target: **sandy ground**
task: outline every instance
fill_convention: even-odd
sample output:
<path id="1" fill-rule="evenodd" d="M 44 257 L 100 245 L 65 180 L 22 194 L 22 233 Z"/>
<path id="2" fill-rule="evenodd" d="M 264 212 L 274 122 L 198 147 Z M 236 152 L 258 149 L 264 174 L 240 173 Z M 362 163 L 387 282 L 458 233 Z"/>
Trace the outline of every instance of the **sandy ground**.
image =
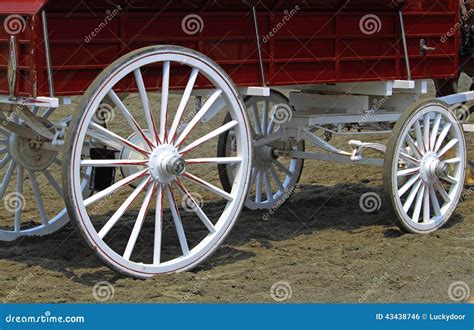
<path id="1" fill-rule="evenodd" d="M 453 218 L 445 228 L 426 236 L 403 234 L 393 223 L 395 219 L 385 201 L 375 213 L 367 213 L 361 210 L 359 202 L 363 193 L 374 192 L 383 197 L 382 172 L 380 168 L 307 161 L 297 192 L 286 204 L 273 213 L 245 210 L 225 243 L 209 260 L 192 272 L 159 276 L 145 281 L 123 277 L 105 267 L 82 242 L 79 233 L 70 225 L 52 235 L 42 238 L 26 238 L 10 243 L 0 243 L 0 275 L 1 279 L 0 299 L 7 302 L 96 302 L 92 289 L 98 282 L 107 281 L 113 285 L 113 290 L 105 294 L 109 302 L 273 302 L 281 297 L 287 302 L 450 302 L 448 288 L 453 282 L 462 281 L 473 289 L 474 219 L 474 191 L 466 190 L 464 199 Z M 48 198 L 48 207 L 61 205 L 61 200 L 53 193 Z M 474 139 L 471 135 L 468 139 L 471 160 L 474 155 Z M 144 241 L 153 239 L 145 225 Z M 205 206 L 211 210 L 222 206 L 218 202 Z M 13 216 L 2 211 L 2 221 Z M 344 145 L 347 139 L 340 139 L 337 144 Z"/>

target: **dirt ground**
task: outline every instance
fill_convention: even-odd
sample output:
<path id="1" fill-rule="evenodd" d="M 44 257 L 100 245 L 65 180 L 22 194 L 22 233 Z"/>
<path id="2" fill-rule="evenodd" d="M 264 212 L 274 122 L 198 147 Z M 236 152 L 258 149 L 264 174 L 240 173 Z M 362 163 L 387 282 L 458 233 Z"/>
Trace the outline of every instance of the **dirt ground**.
<path id="1" fill-rule="evenodd" d="M 271 213 L 245 210 L 224 244 L 209 260 L 192 272 L 159 276 L 145 281 L 126 278 L 106 268 L 82 242 L 79 233 L 70 225 L 50 236 L 41 238 L 25 238 L 9 243 L 0 243 L 0 298 L 6 302 L 96 302 L 92 289 L 98 282 L 107 281 L 113 285 L 113 293 L 108 295 L 108 302 L 272 302 L 283 300 L 290 303 L 303 302 L 451 302 L 447 290 L 453 282 L 463 281 L 474 291 L 473 269 L 474 241 L 474 190 L 466 190 L 462 202 L 453 218 L 445 228 L 427 236 L 404 234 L 393 224 L 394 218 L 386 202 L 374 213 L 365 213 L 358 204 L 363 193 L 374 192 L 383 197 L 381 168 L 306 161 L 300 187 L 288 203 Z M 470 159 L 474 158 L 474 136 L 468 136 Z M 344 138 L 338 144 L 347 143 Z"/>

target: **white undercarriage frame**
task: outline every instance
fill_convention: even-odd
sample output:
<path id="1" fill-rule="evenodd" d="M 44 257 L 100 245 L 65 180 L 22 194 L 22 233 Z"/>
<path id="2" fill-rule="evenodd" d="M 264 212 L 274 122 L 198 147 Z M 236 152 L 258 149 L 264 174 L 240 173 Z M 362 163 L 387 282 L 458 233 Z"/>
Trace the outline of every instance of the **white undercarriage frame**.
<path id="1" fill-rule="evenodd" d="M 422 94 L 427 93 L 427 81 L 396 81 L 350 84 L 303 86 L 289 86 L 288 89 L 298 91 L 290 93 L 290 103 L 296 110 L 289 121 L 281 124 L 279 129 L 255 143 L 255 148 L 279 141 L 284 141 L 284 149 L 275 151 L 278 155 L 298 159 L 310 159 L 346 163 L 354 163 L 366 165 L 383 166 L 383 159 L 365 158 L 361 155 L 364 149 L 373 149 L 384 153 L 386 148 L 382 145 L 351 140 L 349 152 L 333 146 L 316 132 L 321 132 L 328 135 L 390 134 L 391 129 L 382 125 L 396 122 L 405 108 L 420 98 Z M 54 127 L 45 127 L 28 109 L 32 107 L 37 109 L 42 108 L 53 109 L 61 105 L 70 103 L 70 98 L 59 99 L 53 97 L 21 98 L 13 98 L 9 96 L 0 96 L 0 118 L 8 123 L 3 126 L 3 130 L 14 133 L 27 139 L 35 138 L 39 136 L 48 140 L 43 143 L 43 149 L 60 151 L 64 146 L 64 125 L 59 124 Z M 453 105 L 474 100 L 474 92 L 466 92 L 438 98 L 449 105 Z M 293 151 L 289 141 L 304 141 L 325 151 L 324 153 Z M 270 89 L 266 87 L 249 87 L 239 89 L 240 94 L 266 97 L 270 95 Z M 8 120 L 13 107 L 23 105 L 20 111 L 29 113 L 18 114 L 27 125 L 20 126 Z M 206 122 L 219 112 L 221 105 L 217 101 L 201 121 Z M 464 132 L 474 132 L 474 125 L 463 125 Z M 201 93 L 205 95 L 208 91 L 194 91 L 195 95 Z M 50 233 L 50 230 L 44 230 L 40 233 Z M 305 89 L 304 94 L 297 89 Z M 48 223 L 43 218 L 43 226 Z M 352 130 L 346 131 L 349 126 Z"/>

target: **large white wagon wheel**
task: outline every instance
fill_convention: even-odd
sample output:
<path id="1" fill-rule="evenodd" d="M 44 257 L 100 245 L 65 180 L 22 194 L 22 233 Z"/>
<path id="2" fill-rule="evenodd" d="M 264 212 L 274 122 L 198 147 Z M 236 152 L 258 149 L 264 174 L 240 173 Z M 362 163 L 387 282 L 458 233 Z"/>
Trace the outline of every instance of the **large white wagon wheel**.
<path id="1" fill-rule="evenodd" d="M 13 113 L 5 119 L 4 128 L 0 128 L 0 198 L 2 202 L 1 209 L 0 241 L 11 241 L 24 236 L 43 236 L 54 232 L 63 227 L 69 220 L 65 206 L 62 201 L 64 197 L 61 185 L 61 161 L 58 152 L 44 149 L 40 143 L 34 143 L 29 139 L 20 136 L 7 130 L 8 122 L 12 122 L 32 131 L 14 112 Z M 30 110 L 27 106 L 18 106 L 18 111 L 31 111 L 35 114 L 42 112 L 38 116 L 48 125 L 52 125 L 55 109 L 51 108 L 41 111 L 34 107 Z M 90 169 L 82 169 L 88 172 L 81 185 L 82 191 L 87 190 L 90 173 Z M 67 126 L 68 118 L 58 121 Z"/>
<path id="2" fill-rule="evenodd" d="M 450 110 L 448 105 L 440 101 L 431 100 L 419 103 L 406 110 L 395 126 L 388 144 L 384 168 L 384 182 L 386 193 L 396 214 L 399 226 L 402 230 L 415 233 L 429 233 L 439 228 L 449 220 L 457 205 L 463 189 L 466 161 L 466 145 L 462 129 L 457 119 Z"/>
<path id="3" fill-rule="evenodd" d="M 250 177 L 251 141 L 244 105 L 232 81 L 218 65 L 201 54 L 185 48 L 172 46 L 154 46 L 141 49 L 124 56 L 109 66 L 91 85 L 83 98 L 67 138 L 69 149 L 64 166 L 64 182 L 67 186 L 66 199 L 69 213 L 81 231 L 85 240 L 105 263 L 121 273 L 139 278 L 146 278 L 160 273 L 182 271 L 193 268 L 212 254 L 222 242 L 237 219 L 244 203 Z M 128 167 L 128 171 L 116 171 L 124 176 L 111 186 L 85 199 L 79 191 L 80 169 L 84 166 Z M 233 157 L 200 156 L 215 153 L 215 138 L 231 129 L 235 131 L 238 153 Z M 119 109 L 113 122 L 105 128 L 93 122 L 93 116 L 99 104 L 107 95 Z M 117 151 L 121 156 L 115 160 L 93 160 L 81 151 L 86 144 L 93 145 L 99 143 Z M 229 193 L 218 187 L 217 163 L 236 164 L 235 180 Z M 128 106 L 117 97 L 114 88 L 135 85 L 139 93 L 140 105 Z M 218 116 L 218 127 L 212 127 L 212 123 L 201 124 L 202 118 L 220 97 L 227 104 Z M 197 83 L 204 84 L 209 92 L 202 107 L 189 111 L 191 95 Z M 182 85 L 184 89 L 175 107 L 170 91 L 170 86 Z M 225 125 L 221 125 L 226 110 L 233 119 Z M 104 216 L 98 217 L 96 210 L 108 208 Z M 150 89 L 158 87 L 161 91 L 146 93 Z M 182 203 L 175 201 L 178 195 Z"/>
<path id="4" fill-rule="evenodd" d="M 281 206 L 293 194 L 302 172 L 304 160 L 281 157 L 275 153 L 279 150 L 284 150 L 284 141 L 277 142 L 254 149 L 253 156 L 252 180 L 245 206 L 251 210 L 262 209 L 270 209 L 277 206 Z M 288 98 L 278 91 L 272 90 L 269 97 L 251 96 L 245 99 L 245 104 L 249 115 L 249 119 L 252 127 L 253 141 L 257 141 L 275 132 L 284 121 L 291 120 L 291 109 Z M 219 136 L 218 157 L 228 157 L 236 153 L 233 130 Z M 219 164 L 219 175 L 223 186 L 226 190 L 230 189 L 233 178 L 234 169 L 232 164 Z M 291 151 L 305 151 L 304 140 L 291 144 Z M 225 117 L 224 124 L 230 121 L 230 117 Z"/>

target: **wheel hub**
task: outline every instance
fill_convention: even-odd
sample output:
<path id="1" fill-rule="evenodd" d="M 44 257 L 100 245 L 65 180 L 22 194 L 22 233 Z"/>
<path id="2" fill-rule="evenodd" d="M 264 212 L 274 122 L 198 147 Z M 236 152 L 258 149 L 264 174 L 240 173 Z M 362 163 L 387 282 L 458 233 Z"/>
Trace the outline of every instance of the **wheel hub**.
<path id="1" fill-rule="evenodd" d="M 450 168 L 449 164 L 445 162 L 440 160 L 435 153 L 427 153 L 423 159 L 420 166 L 421 176 L 422 180 L 427 183 L 431 183 L 435 180 L 441 177 L 447 177 L 450 173 Z"/>
<path id="2" fill-rule="evenodd" d="M 271 164 L 273 160 L 277 160 L 277 156 L 275 155 L 274 148 L 270 146 L 266 145 L 262 146 L 254 149 L 254 157 L 255 165 L 259 167 L 265 167 Z"/>
<path id="3" fill-rule="evenodd" d="M 157 182 L 164 183 L 168 183 L 174 180 L 177 176 L 181 175 L 185 172 L 186 168 L 185 161 L 180 155 L 177 149 L 170 145 L 161 145 L 153 151 L 150 157 L 149 164 L 148 164 L 152 178 Z"/>
<path id="4" fill-rule="evenodd" d="M 53 164 L 57 156 L 57 152 L 52 150 L 47 150 L 42 147 L 43 142 L 24 138 L 12 133 L 9 139 L 9 150 L 13 159 L 27 170 L 32 171 L 43 171 Z"/>

